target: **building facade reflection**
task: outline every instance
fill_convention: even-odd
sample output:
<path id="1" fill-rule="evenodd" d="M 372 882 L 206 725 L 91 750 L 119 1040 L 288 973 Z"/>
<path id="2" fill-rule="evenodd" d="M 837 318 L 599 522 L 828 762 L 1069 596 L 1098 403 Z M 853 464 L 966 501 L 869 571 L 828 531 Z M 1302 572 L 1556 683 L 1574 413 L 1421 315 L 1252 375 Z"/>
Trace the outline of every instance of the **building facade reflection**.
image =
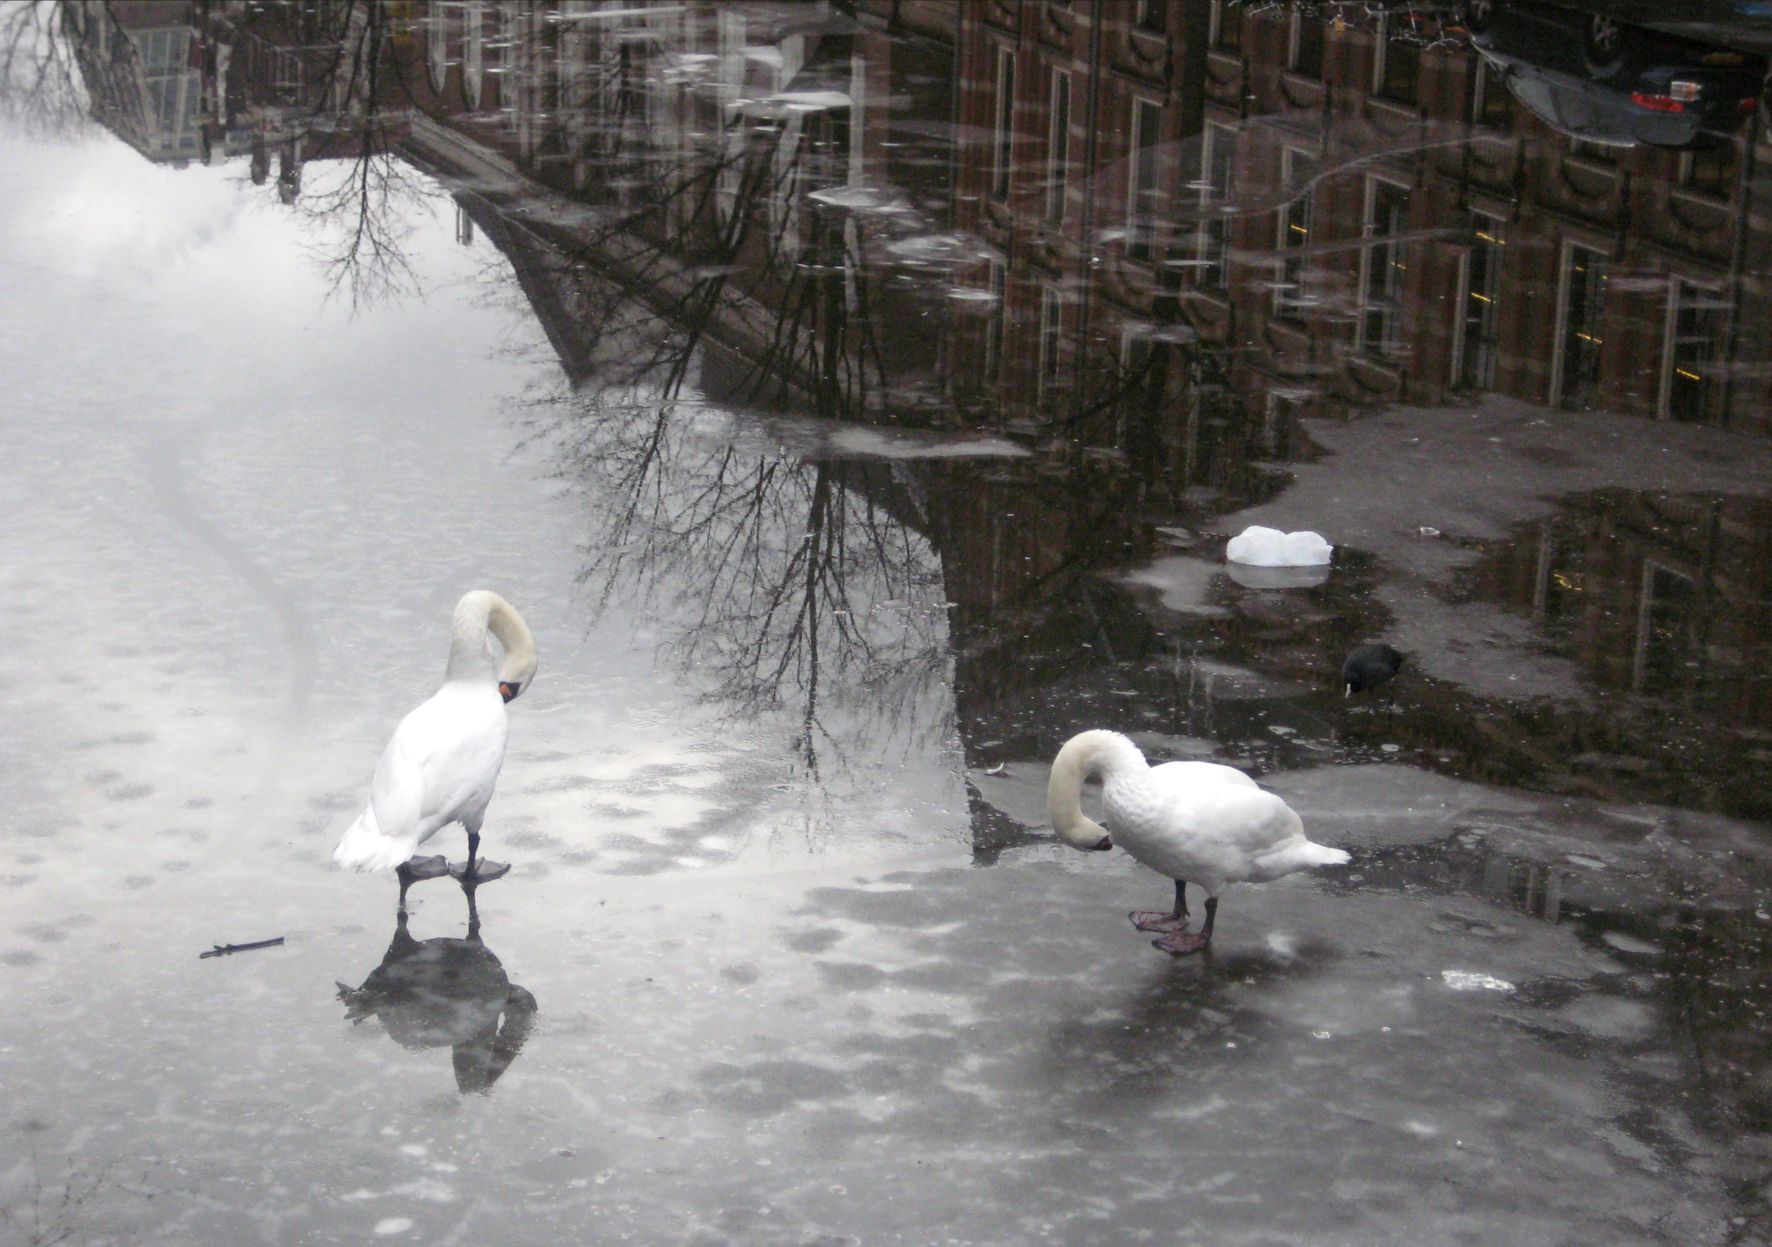
<path id="1" fill-rule="evenodd" d="M 1217 0 L 1196 5 L 961 5 L 952 32 L 961 69 L 958 220 L 1000 246 L 1008 269 L 981 280 L 1005 291 L 1020 372 L 1000 380 L 1002 406 L 1063 403 L 1063 393 L 1094 394 L 1146 353 L 1178 349 L 1149 328 L 1180 323 L 1200 334 L 1180 351 L 1226 355 L 1232 403 L 1260 408 L 1243 416 L 1274 424 L 1298 410 L 1337 416 L 1378 401 L 1438 404 L 1488 390 L 1546 406 L 1613 411 L 1765 432 L 1766 376 L 1760 364 L 1768 233 L 1754 206 L 1766 150 L 1757 118 L 1695 150 L 1622 149 L 1567 138 L 1517 102 L 1449 13 L 1366 13 L 1367 6 L 1251 6 Z M 981 376 L 996 376 L 995 324 L 975 336 Z M 1125 449 L 1128 429 L 1105 420 L 1089 431 L 1093 440 Z"/>
<path id="2" fill-rule="evenodd" d="M 713 398 L 886 423 L 983 428 L 1020 440 L 1028 459 L 921 469 L 913 506 L 880 494 L 887 516 L 923 529 L 938 549 L 957 653 L 956 693 L 969 756 L 1055 681 L 1084 644 L 1122 666 L 1101 672 L 1102 689 L 1154 680 L 1150 704 L 1191 723 L 1207 718 L 1256 764 L 1285 749 L 1267 730 L 1278 701 L 1227 697 L 1215 672 L 1228 663 L 1307 689 L 1355 642 L 1388 626 L 1360 550 L 1344 550 L 1334 585 L 1278 596 L 1224 593 L 1165 614 L 1096 574 L 1165 553 L 1186 560 L 1195 531 L 1286 488 L 1287 464 L 1315 453 L 1300 419 L 1510 399 L 1541 408 L 1768 433 L 1766 131 L 1758 114 L 1694 149 L 1618 148 L 1563 135 L 1512 93 L 1448 10 L 1156 0 L 683 4 L 437 2 L 362 7 L 327 62 L 300 47 L 299 5 L 208 6 L 212 46 L 224 15 L 231 55 L 198 57 L 200 114 L 230 125 L 265 112 L 300 64 L 309 114 L 341 110 L 359 123 L 308 129 L 382 134 L 404 157 L 456 187 L 464 235 L 478 227 L 507 255 L 576 388 L 647 382 L 667 397 L 691 378 Z M 1728 500 L 1660 553 L 1641 553 L 1631 524 L 1551 522 L 1482 556 L 1474 593 L 1530 619 L 1606 693 L 1676 700 L 1692 724 L 1758 734 L 1769 716 L 1757 643 L 1768 517 L 1758 505 Z M 1652 780 L 1616 760 L 1650 754 L 1646 724 L 1600 751 L 1579 745 L 1587 712 L 1513 708 L 1422 680 L 1414 707 L 1386 730 L 1459 772 L 1610 795 L 1660 795 L 1750 814 L 1768 807 L 1759 787 L 1706 780 L 1661 761 Z M 1618 500 L 1607 515 L 1704 503 Z M 1572 540 L 1582 546 L 1578 576 L 1558 561 Z M 1109 712 L 1077 691 L 1075 716 Z M 378 67 L 344 80 L 323 65 Z"/>

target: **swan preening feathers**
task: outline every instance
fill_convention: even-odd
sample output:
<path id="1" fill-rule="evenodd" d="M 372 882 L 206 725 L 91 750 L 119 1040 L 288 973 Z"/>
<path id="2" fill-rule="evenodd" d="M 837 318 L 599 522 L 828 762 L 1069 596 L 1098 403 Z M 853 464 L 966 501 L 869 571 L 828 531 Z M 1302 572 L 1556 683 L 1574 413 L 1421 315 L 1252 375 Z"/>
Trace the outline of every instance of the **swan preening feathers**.
<path id="1" fill-rule="evenodd" d="M 1113 731 L 1091 730 L 1068 739 L 1053 761 L 1048 788 L 1048 815 L 1063 842 L 1079 849 L 1106 850 L 1117 844 L 1145 865 L 1176 881 L 1172 911 L 1137 911 L 1129 916 L 1139 929 L 1161 933 L 1154 946 L 1177 955 L 1203 950 L 1210 944 L 1220 891 L 1229 883 L 1269 881 L 1311 866 L 1343 864 L 1347 853 L 1307 840 L 1300 820 L 1286 803 L 1234 768 L 1201 762 L 1173 762 L 1151 767 L 1131 740 Z M 375 769 L 369 802 L 344 833 L 334 853 L 335 863 L 357 871 L 398 869 L 402 896 L 415 880 L 452 872 L 468 887 L 503 875 L 509 866 L 478 860 L 479 833 L 502 765 L 507 735 L 506 705 L 528 687 L 538 666 L 534 638 L 518 612 L 497 593 L 479 589 L 463 595 L 454 610 L 449 658 L 442 687 L 399 722 Z M 466 865 L 449 868 L 441 857 L 413 860 L 418 847 L 445 826 L 460 822 L 469 837 Z M 1103 779 L 1103 804 L 1112 832 L 1082 814 L 1081 787 L 1091 773 Z M 1187 931 L 1186 883 L 1192 881 L 1206 891 L 1205 921 L 1198 934 Z"/>
<path id="2" fill-rule="evenodd" d="M 507 734 L 506 705 L 530 684 L 538 664 L 533 636 L 517 611 L 500 595 L 483 589 L 465 593 L 454 609 L 450 652 L 443 685 L 433 696 L 407 714 L 396 728 L 375 769 L 369 803 L 346 830 L 334 853 L 334 862 L 354 870 L 400 869 L 403 898 L 409 882 L 450 872 L 467 884 L 489 881 L 508 871 L 508 865 L 477 861 L 479 833 L 502 764 Z M 463 868 L 447 868 L 441 858 L 410 861 L 420 844 L 450 823 L 461 822 L 468 835 L 468 860 Z M 503 650 L 502 659 L 495 659 L 490 639 L 496 638 Z"/>
<path id="3" fill-rule="evenodd" d="M 1175 881 L 1175 904 L 1171 912 L 1135 911 L 1129 916 L 1138 929 L 1163 933 L 1153 945 L 1176 956 L 1199 951 L 1209 946 L 1220 891 L 1236 882 L 1266 882 L 1308 867 L 1347 863 L 1348 853 L 1307 840 L 1299 817 L 1280 797 L 1259 788 L 1247 775 L 1230 767 L 1201 762 L 1173 762 L 1151 767 L 1131 740 L 1116 732 L 1094 729 L 1071 737 L 1055 757 L 1049 778 L 1048 814 L 1061 840 L 1080 850 L 1103 850 L 1119 845 L 1138 861 Z M 1092 773 L 1103 779 L 1103 805 L 1112 833 L 1084 815 L 1079 801 L 1083 782 Z M 1189 932 L 1185 888 L 1190 880 L 1206 891 L 1205 922 L 1198 934 Z"/>

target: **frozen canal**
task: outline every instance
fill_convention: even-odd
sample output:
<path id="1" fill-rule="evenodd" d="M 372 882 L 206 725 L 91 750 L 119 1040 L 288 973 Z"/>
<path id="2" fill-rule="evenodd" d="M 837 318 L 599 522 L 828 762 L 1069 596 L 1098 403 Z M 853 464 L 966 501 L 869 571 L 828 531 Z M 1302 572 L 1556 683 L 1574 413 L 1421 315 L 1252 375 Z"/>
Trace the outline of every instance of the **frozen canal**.
<path id="1" fill-rule="evenodd" d="M 340 5 L 330 35 L 277 5 L 67 5 L 3 11 L 51 73 L 13 82 L 0 141 L 0 461 L 5 464 L 0 785 L 10 829 L 0 881 L 0 1244 L 855 1244 L 1757 1244 L 1772 1241 L 1772 434 L 1767 403 L 1763 117 L 1679 151 L 1582 144 L 1492 100 L 1440 126 L 1433 84 L 1482 78 L 1469 25 L 1333 25 L 1332 5 L 1038 5 L 974 5 Z M 1121 729 L 1152 755 L 1242 766 L 1353 864 L 1227 893 L 1210 954 L 1171 959 L 1125 919 L 1169 900 L 1169 883 L 1120 854 L 1070 852 L 1045 822 L 1046 766 L 1069 734 Z M 417 883 L 401 916 L 395 880 L 330 864 L 393 725 L 441 681 L 455 599 L 477 586 L 503 593 L 536 633 L 541 670 L 519 701 L 482 848 L 513 871 L 469 895 L 449 879 Z M 1065 68 L 1102 19 L 1107 58 L 1168 46 L 1179 85 L 1112 121 L 1114 88 Z M 1421 135 L 1332 113 L 1321 92 L 1375 48 L 1387 108 L 1412 57 Z M 1224 541 L 1252 522 L 1326 534 L 1336 559 L 1313 573 L 1227 566 Z M 1341 657 L 1377 637 L 1409 656 L 1378 696 L 1341 697 Z M 1213 143 L 1264 143 L 1282 133 L 1275 186 L 1228 172 Z M 1701 35 L 1760 74 L 1763 31 L 1707 16 Z M 1558 228 L 1610 194 L 1636 193 L 1634 224 Z M 1660 177 L 1688 235 L 1644 245 Z M 1172 195 L 1159 228 L 1112 197 Z M 1039 82 L 1038 105 L 994 105 L 1018 81 Z M 286 89 L 299 62 L 331 111 Z M 463 858 L 454 826 L 427 847 Z"/>

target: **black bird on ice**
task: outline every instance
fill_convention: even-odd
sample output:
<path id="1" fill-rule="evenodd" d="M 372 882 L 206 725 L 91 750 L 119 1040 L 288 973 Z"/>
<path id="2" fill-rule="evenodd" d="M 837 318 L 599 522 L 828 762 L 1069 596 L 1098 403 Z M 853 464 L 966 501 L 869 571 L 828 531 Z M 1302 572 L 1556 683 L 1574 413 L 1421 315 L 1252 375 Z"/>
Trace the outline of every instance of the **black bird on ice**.
<path id="1" fill-rule="evenodd" d="M 1394 678 L 1404 661 L 1406 656 L 1389 645 L 1381 642 L 1370 642 L 1359 645 L 1348 655 L 1342 667 L 1344 698 L 1354 693 L 1375 689 Z"/>

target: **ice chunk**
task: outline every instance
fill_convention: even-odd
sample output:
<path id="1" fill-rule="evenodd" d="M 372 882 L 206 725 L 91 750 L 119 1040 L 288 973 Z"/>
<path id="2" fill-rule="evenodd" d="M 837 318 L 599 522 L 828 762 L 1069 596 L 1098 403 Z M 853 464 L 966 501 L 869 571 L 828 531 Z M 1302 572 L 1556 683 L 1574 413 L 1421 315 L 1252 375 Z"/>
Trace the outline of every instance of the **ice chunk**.
<path id="1" fill-rule="evenodd" d="M 835 91 L 800 91 L 779 93 L 769 98 L 769 102 L 785 104 L 790 110 L 803 112 L 852 107 L 852 100 L 846 93 Z"/>
<path id="2" fill-rule="evenodd" d="M 899 212 L 908 211 L 909 207 L 901 195 L 893 191 L 863 186 L 839 185 L 811 192 L 805 197 L 810 201 L 860 212 L 867 211 Z"/>
<path id="3" fill-rule="evenodd" d="M 1269 567 L 1314 566 L 1329 563 L 1333 547 L 1318 533 L 1311 531 L 1287 533 L 1261 526 L 1250 526 L 1229 542 L 1226 548 L 1226 558 L 1230 562 Z"/>
<path id="4" fill-rule="evenodd" d="M 1229 615 L 1229 610 L 1212 602 L 1214 587 L 1222 570 L 1212 562 L 1183 555 L 1175 555 L 1156 559 L 1147 566 L 1130 571 L 1121 578 L 1128 583 L 1152 587 L 1161 591 L 1163 607 L 1180 613 L 1208 617 Z"/>
<path id="5" fill-rule="evenodd" d="M 1656 954 L 1661 951 L 1657 945 L 1620 931 L 1605 931 L 1601 937 L 1607 944 L 1620 951 L 1631 954 L 1642 955 Z"/>
<path id="6" fill-rule="evenodd" d="M 967 234 L 956 232 L 917 235 L 898 239 L 886 244 L 884 250 L 897 262 L 916 265 L 944 265 L 974 263 L 998 257 L 996 252 L 987 245 Z"/>
<path id="7" fill-rule="evenodd" d="M 1226 569 L 1231 580 L 1242 587 L 1254 589 L 1281 589 L 1313 587 L 1327 582 L 1330 569 L 1326 566 L 1258 566 L 1240 562 L 1230 562 Z"/>
<path id="8" fill-rule="evenodd" d="M 1450 989 L 1462 991 L 1475 990 L 1489 990 L 1509 992 L 1516 990 L 1513 984 L 1486 974 L 1457 970 L 1442 970 L 1442 979 Z"/>

